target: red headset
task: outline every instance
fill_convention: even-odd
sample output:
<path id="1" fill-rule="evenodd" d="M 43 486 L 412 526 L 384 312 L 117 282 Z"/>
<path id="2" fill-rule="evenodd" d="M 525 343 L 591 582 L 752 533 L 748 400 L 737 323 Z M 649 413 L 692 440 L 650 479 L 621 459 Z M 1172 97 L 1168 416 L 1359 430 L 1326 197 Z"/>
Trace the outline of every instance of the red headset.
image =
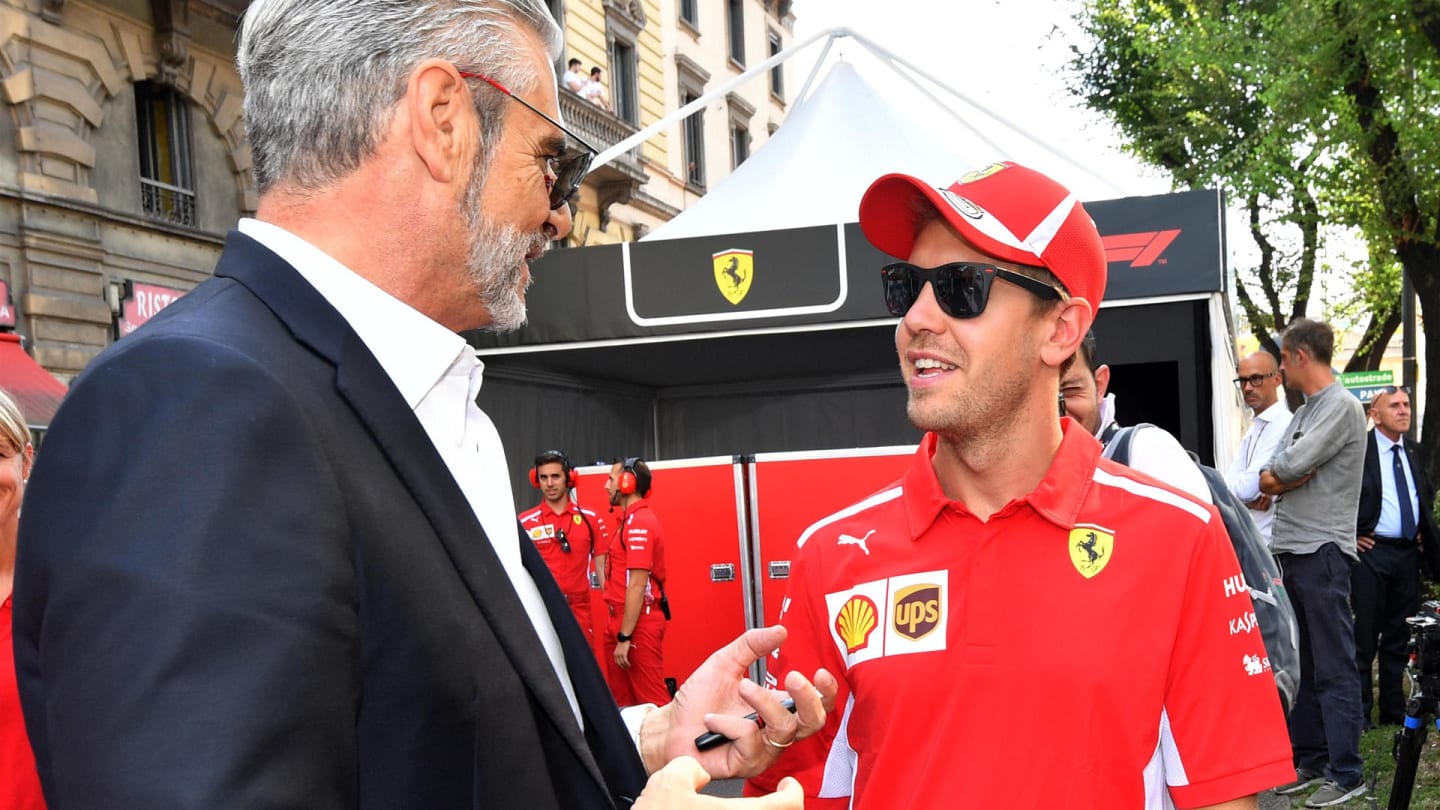
<path id="1" fill-rule="evenodd" d="M 637 464 L 643 463 L 639 457 L 626 457 L 622 463 L 622 471 L 617 481 L 617 490 L 622 494 L 626 495 L 635 494 L 638 489 L 648 493 L 650 489 L 650 474 L 646 468 L 637 468 Z"/>
<path id="2" fill-rule="evenodd" d="M 539 488 L 538 468 L 543 465 L 557 462 L 561 464 L 565 475 L 568 489 L 574 489 L 578 481 L 578 473 L 572 466 L 566 454 L 558 450 L 550 450 L 536 456 L 528 477 L 533 487 Z"/>

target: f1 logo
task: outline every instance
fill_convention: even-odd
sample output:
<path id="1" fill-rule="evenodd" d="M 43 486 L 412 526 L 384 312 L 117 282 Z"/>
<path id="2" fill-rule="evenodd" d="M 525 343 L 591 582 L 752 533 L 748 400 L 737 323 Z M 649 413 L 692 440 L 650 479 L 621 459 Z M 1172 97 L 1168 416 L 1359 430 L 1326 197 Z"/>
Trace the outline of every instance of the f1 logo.
<path id="1" fill-rule="evenodd" d="M 1181 232 L 1179 229 L 1102 236 L 1102 242 L 1108 263 L 1128 261 L 1130 267 L 1148 267 L 1154 264 L 1161 255 Z"/>

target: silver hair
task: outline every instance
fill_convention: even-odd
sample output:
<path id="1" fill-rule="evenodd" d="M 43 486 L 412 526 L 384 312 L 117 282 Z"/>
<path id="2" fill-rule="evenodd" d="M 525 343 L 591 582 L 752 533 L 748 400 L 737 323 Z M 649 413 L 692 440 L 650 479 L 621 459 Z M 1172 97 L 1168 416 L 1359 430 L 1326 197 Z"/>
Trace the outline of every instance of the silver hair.
<path id="1" fill-rule="evenodd" d="M 244 118 L 251 149 L 257 187 L 262 193 L 280 183 L 311 190 L 324 188 L 355 170 L 377 147 L 406 88 L 411 70 L 426 58 L 446 58 L 464 69 L 485 73 L 520 94 L 541 86 L 530 60 L 523 59 L 526 30 L 537 36 L 553 62 L 561 52 L 563 35 L 542 0 L 255 0 L 244 14 L 236 62 L 245 88 Z M 508 99 L 478 80 L 471 91 L 480 114 L 482 144 L 492 144 L 504 121 Z"/>

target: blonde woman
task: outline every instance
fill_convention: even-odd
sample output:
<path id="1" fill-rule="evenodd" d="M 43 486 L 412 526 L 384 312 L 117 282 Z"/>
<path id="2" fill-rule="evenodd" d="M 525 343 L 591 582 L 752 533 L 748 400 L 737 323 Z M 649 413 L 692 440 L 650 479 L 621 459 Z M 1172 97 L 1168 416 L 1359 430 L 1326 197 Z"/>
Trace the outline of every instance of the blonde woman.
<path id="1" fill-rule="evenodd" d="M 0 810 L 44 810 L 44 803 L 21 712 L 13 656 L 11 598 L 16 556 L 16 543 L 20 508 L 34 453 L 30 432 L 17 406 L 4 391 L 0 389 Z"/>

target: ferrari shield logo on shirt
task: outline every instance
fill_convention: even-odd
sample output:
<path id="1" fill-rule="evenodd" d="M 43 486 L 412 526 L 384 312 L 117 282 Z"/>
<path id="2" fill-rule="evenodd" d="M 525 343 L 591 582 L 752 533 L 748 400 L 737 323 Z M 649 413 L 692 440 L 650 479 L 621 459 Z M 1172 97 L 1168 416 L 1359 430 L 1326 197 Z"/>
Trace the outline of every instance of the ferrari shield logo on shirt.
<path id="1" fill-rule="evenodd" d="M 740 304 L 751 288 L 754 272 L 753 251 L 740 249 L 732 249 L 712 254 L 715 280 L 721 294 L 733 305 Z"/>
<path id="2" fill-rule="evenodd" d="M 832 639 L 849 667 L 881 657 L 944 650 L 946 641 L 947 614 L 944 594 L 949 572 L 943 570 L 897 576 L 856 585 L 846 590 L 827 594 L 826 601 Z"/>
<path id="3" fill-rule="evenodd" d="M 1069 554 L 1072 562 L 1079 573 L 1087 579 L 1093 578 L 1108 565 L 1113 552 L 1114 538 L 1113 534 L 1104 528 L 1087 524 L 1082 524 L 1071 530 L 1068 538 Z"/>
<path id="4" fill-rule="evenodd" d="M 572 519 L 574 524 L 578 526 L 583 522 L 583 517 L 579 514 L 575 514 Z"/>

